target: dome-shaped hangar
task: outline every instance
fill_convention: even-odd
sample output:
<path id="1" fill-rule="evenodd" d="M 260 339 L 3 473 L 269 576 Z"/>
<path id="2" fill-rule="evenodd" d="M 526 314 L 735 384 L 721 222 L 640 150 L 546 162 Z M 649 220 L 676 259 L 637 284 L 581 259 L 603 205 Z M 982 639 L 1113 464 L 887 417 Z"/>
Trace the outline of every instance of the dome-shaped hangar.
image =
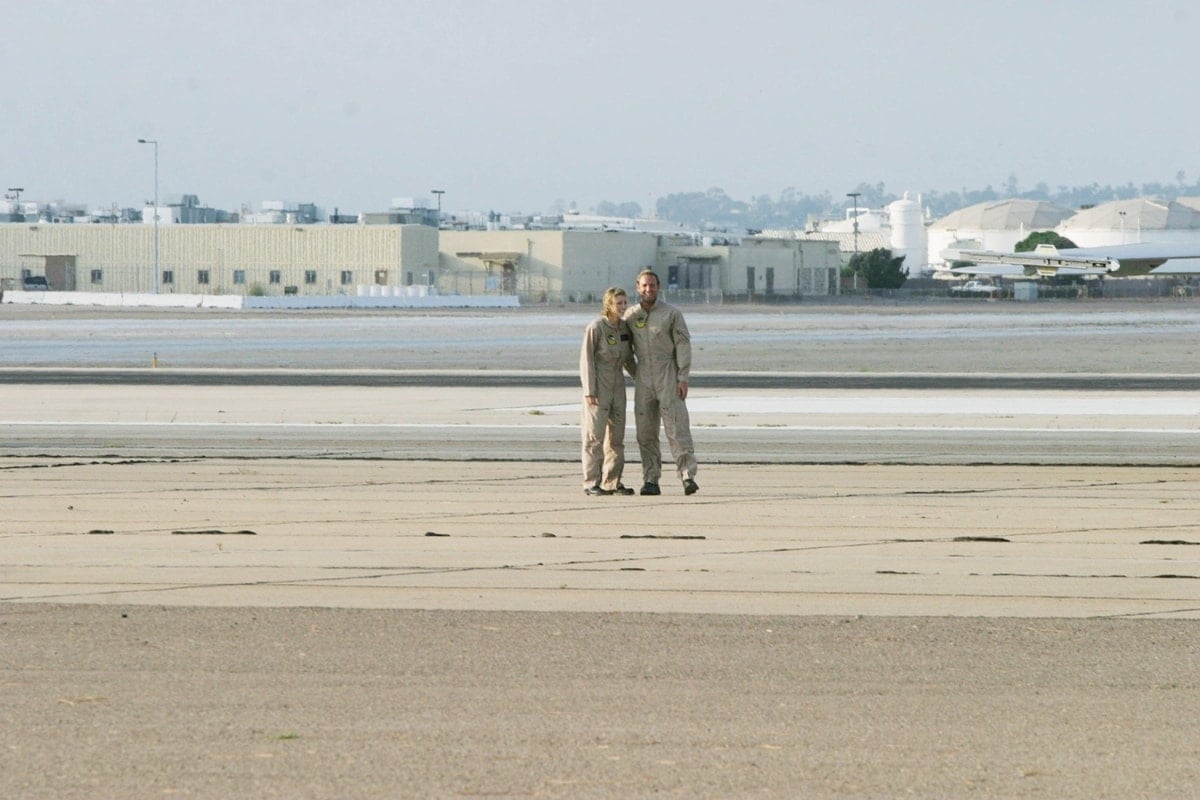
<path id="1" fill-rule="evenodd" d="M 1010 199 L 980 203 L 958 210 L 933 223 L 930 229 L 939 229 L 1004 231 L 1021 230 L 1029 231 L 1054 229 L 1060 222 L 1074 214 L 1071 210 L 1045 201 L 1022 199 Z"/>
<path id="2" fill-rule="evenodd" d="M 1016 244 L 1035 231 L 1055 230 L 1058 225 L 1073 214 L 1072 210 L 1046 201 L 1023 199 L 1008 199 L 979 203 L 956 211 L 933 223 L 928 230 L 929 260 L 931 264 L 942 264 L 941 251 L 948 249 L 979 249 L 999 251 L 1012 251 Z"/>
<path id="3" fill-rule="evenodd" d="M 1104 203 L 1088 209 L 1081 210 L 1058 226 L 1057 231 L 1081 247 L 1089 247 L 1146 242 L 1197 242 L 1200 238 L 1200 198 L 1182 198 L 1172 201 L 1150 198 L 1135 198 Z"/>

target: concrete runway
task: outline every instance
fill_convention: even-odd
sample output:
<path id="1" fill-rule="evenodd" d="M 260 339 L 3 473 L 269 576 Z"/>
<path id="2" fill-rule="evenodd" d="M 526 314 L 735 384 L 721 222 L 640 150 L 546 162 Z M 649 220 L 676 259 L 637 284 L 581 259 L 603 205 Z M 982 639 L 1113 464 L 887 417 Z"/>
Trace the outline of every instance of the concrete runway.
<path id="1" fill-rule="evenodd" d="M 562 386 L 285 385 L 0 380 L 0 540 L 0 794 L 6 797 L 839 797 L 1192 797 L 1200 780 L 1193 723 L 1200 708 L 1195 620 L 1200 614 L 1195 438 L 1198 426 L 1187 387 L 1120 384 L 1121 374 L 1105 387 L 824 386 L 693 388 L 701 493 L 689 498 L 668 481 L 662 498 L 584 497 L 577 472 L 577 392 Z"/>
<path id="2" fill-rule="evenodd" d="M 154 458 L 187 457 L 268 457 L 574 461 L 578 458 L 578 391 L 555 383 L 520 387 L 484 374 L 456 373 L 430 385 L 397 385 L 393 373 L 363 373 L 350 385 L 337 372 L 309 371 L 281 383 L 274 373 L 258 371 L 170 371 L 167 382 L 110 381 L 106 371 L 91 385 L 86 370 L 69 372 L 0 371 L 0 426 L 8 454 Z M 1187 377 L 1092 376 L 1090 391 L 1078 388 L 1088 376 L 1044 376 L 1036 389 L 986 387 L 972 375 L 942 375 L 933 388 L 916 376 L 891 375 L 892 388 L 864 385 L 836 374 L 815 376 L 792 388 L 743 388 L 739 382 L 697 378 L 689 404 L 698 448 L 710 463 L 1064 464 L 1190 466 L 1200 462 L 1200 415 Z"/>
<path id="3" fill-rule="evenodd" d="M 693 497 L 668 484 L 662 498 L 585 497 L 572 464 L 543 461 L 460 461 L 321 458 L 81 458 L 36 456 L 5 458 L 0 563 L 0 794 L 22 798 L 159 797 L 746 797 L 1189 797 L 1198 783 L 1194 721 L 1200 706 L 1195 620 L 1200 617 L 1196 469 L 1175 467 L 706 464 Z"/>
<path id="4" fill-rule="evenodd" d="M 0 599 L 9 603 L 40 602 L 201 606 L 298 607 L 811 615 L 1138 618 L 1191 619 L 1200 616 L 1196 468 L 711 464 L 704 468 L 700 495 L 684 497 L 680 486 L 664 481 L 664 496 L 591 498 L 582 493 L 575 465 L 540 462 L 179 458 L 173 459 L 32 459 L 5 466 L 6 543 L 0 556 Z"/>

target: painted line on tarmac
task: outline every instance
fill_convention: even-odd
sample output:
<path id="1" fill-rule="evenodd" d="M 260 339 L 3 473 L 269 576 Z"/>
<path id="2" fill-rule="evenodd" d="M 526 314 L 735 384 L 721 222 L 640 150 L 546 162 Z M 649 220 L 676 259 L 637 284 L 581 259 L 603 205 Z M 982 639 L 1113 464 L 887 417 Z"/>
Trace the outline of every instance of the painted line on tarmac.
<path id="1" fill-rule="evenodd" d="M 0 426 L 36 428 L 59 428 L 71 427 L 232 429 L 236 428 L 353 429 L 401 429 L 430 430 L 451 429 L 485 431 L 496 430 L 564 430 L 578 427 L 572 424 L 388 423 L 284 422 L 151 422 L 129 421 L 8 421 L 0 420 Z M 950 431 L 993 433 L 1018 432 L 1051 433 L 1144 433 L 1200 436 L 1200 428 L 1179 428 L 1130 425 L 1118 427 L 1082 427 L 943 425 L 808 425 L 763 423 L 755 425 L 717 425 L 692 423 L 693 431 L 708 431 L 767 432 L 771 431 L 918 432 L 932 433 Z"/>

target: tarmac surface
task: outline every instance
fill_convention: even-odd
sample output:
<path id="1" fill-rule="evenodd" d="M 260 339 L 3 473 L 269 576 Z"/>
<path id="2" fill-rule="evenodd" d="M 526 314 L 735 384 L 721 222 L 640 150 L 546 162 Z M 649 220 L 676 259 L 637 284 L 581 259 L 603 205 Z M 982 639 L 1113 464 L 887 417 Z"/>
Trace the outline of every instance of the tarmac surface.
<path id="1" fill-rule="evenodd" d="M 1135 356 L 1104 332 L 1113 370 L 1071 345 L 1083 370 L 1045 370 L 1045 351 L 1001 342 L 978 373 L 948 356 L 937 385 L 863 386 L 822 371 L 824 383 L 751 388 L 694 381 L 692 401 L 702 491 L 691 498 L 666 479 L 662 497 L 585 497 L 578 477 L 577 391 L 561 385 L 405 385 L 386 380 L 276 385 L 269 379 L 105 382 L 104 369 L 57 355 L 0 372 L 0 540 L 0 796 L 18 798 L 166 797 L 1192 797 L 1200 780 L 1195 720 L 1200 712 L 1200 569 L 1193 352 L 1175 334 L 1192 323 L 1170 306 L 1167 324 L 1130 337 Z M 1158 308 L 1063 314 L 1054 321 L 1020 310 L 1021 328 L 1113 330 Z M 1036 389 L 953 382 L 968 374 L 1043 376 Z M 707 351 L 714 374 L 749 364 L 738 343 Z M 932 353 L 910 343 L 911 359 L 892 358 L 888 373 L 922 375 Z M 220 360 L 164 369 L 266 374 Z M 93 370 L 98 377 L 40 381 L 29 370 Z M 842 313 L 886 327 L 892 315 L 850 310 Z M 1100 376 L 1089 388 L 1053 383 L 1078 374 Z M 625 483 L 640 484 L 632 435 Z M 714 330 L 746 322 L 735 314 L 708 322 Z M 754 350 L 773 318 L 745 335 Z M 91 314 L 51 319 L 80 326 Z"/>

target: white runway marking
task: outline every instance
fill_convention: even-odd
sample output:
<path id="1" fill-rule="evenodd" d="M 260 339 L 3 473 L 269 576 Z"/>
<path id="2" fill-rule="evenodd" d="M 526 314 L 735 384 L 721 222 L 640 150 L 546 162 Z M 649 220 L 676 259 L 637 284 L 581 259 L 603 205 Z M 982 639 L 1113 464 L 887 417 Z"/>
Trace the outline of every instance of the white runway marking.
<path id="1" fill-rule="evenodd" d="M 862 414 L 913 415 L 954 413 L 975 416 L 1045 415 L 1056 416 L 1200 416 L 1200 400 L 1193 392 L 1163 392 L 1107 394 L 1102 393 L 1018 392 L 1005 393 L 1001 391 L 942 393 L 916 392 L 857 391 L 838 394 L 773 396 L 691 396 L 687 402 L 690 414 Z M 564 413 L 578 409 L 577 404 L 540 406 L 513 410 Z"/>
<path id="2" fill-rule="evenodd" d="M 575 427 L 566 423 L 554 424 L 388 423 L 259 422 L 145 422 L 123 421 L 0 421 L 0 426 L 35 428 L 54 428 L 77 427 L 147 429 L 159 428 L 218 429 L 247 428 L 357 430 L 376 430 L 381 429 L 502 431 L 507 430 L 564 430 Z M 1014 426 L 947 425 L 839 425 L 785 424 L 730 425 L 693 425 L 694 431 L 824 431 L 867 432 L 871 431 L 936 432 L 942 431 L 1000 433 L 1010 432 L 1079 433 L 1111 433 L 1134 432 L 1188 435 L 1200 435 L 1200 428 L 1159 427 L 1128 424 L 1120 427 Z"/>

